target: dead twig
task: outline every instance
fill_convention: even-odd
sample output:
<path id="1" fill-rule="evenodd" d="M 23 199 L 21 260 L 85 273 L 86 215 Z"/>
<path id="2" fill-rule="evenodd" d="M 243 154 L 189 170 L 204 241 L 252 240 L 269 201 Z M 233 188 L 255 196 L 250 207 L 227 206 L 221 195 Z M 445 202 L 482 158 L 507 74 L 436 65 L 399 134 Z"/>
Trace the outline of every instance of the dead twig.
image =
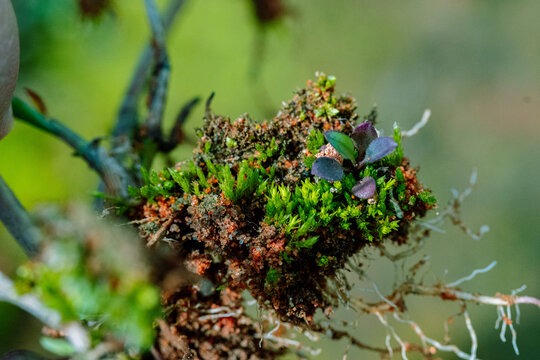
<path id="1" fill-rule="evenodd" d="M 113 148 L 119 148 L 126 140 L 132 139 L 138 126 L 138 118 L 137 105 L 142 91 L 150 74 L 154 58 L 154 52 L 152 42 L 146 46 L 142 52 L 135 70 L 117 115 L 117 120 L 112 133 L 115 138 Z M 185 2 L 185 0 L 171 0 L 162 17 L 163 29 L 163 37 L 167 35 L 175 19 Z"/>
<path id="2" fill-rule="evenodd" d="M 165 233 L 170 226 L 174 220 L 174 219 L 175 218 L 171 217 L 161 225 L 160 229 L 153 234 L 150 239 L 147 243 L 147 247 L 151 247 L 152 246 L 163 237 Z"/>
<path id="3" fill-rule="evenodd" d="M 174 125 L 170 133 L 168 140 L 164 140 L 160 146 L 160 150 L 166 153 L 171 151 L 179 145 L 183 141 L 184 137 L 183 126 L 185 122 L 191 113 L 193 109 L 200 101 L 200 97 L 195 97 L 186 103 L 181 109 L 177 117 Z"/>
<path id="4" fill-rule="evenodd" d="M 154 61 L 153 72 L 151 78 L 151 85 L 149 101 L 149 112 L 147 116 L 146 125 L 147 136 L 151 139 L 161 140 L 162 136 L 162 129 L 161 129 L 170 72 L 170 66 L 165 41 L 165 34 L 163 24 L 154 0 L 145 0 L 145 4 L 148 20 L 149 21 L 152 35 L 152 43 L 154 51 Z"/>

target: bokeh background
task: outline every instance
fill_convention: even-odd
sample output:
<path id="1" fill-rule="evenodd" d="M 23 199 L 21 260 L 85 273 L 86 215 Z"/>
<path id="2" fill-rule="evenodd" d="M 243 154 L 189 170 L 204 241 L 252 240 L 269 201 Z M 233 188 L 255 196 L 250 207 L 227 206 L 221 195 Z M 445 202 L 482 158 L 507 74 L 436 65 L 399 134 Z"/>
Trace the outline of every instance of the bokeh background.
<path id="1" fill-rule="evenodd" d="M 540 3 L 536 0 L 445 1 L 285 0 L 286 15 L 274 25 L 260 27 L 249 0 L 190 0 L 183 9 L 168 41 L 172 68 L 166 124 L 170 126 L 181 105 L 195 95 L 205 98 L 215 90 L 214 111 L 234 118 L 246 112 L 256 119 L 271 118 L 279 106 L 319 70 L 337 76 L 337 92 L 349 92 L 358 99 L 358 112 L 365 115 L 376 102 L 380 111 L 379 127 L 389 132 L 396 121 L 406 130 L 419 120 L 425 108 L 433 110 L 429 125 L 405 143 L 405 154 L 421 167 L 420 179 L 432 189 L 442 205 L 449 201 L 451 188 L 464 189 L 473 168 L 478 168 L 478 185 L 463 207 L 463 217 L 474 230 L 487 223 L 492 229 L 481 241 L 475 241 L 448 225 L 446 234 L 433 235 L 424 252 L 431 255 L 431 266 L 426 279 L 453 281 L 497 259 L 497 267 L 463 286 L 467 289 L 493 295 L 527 285 L 526 294 L 540 297 L 540 41 Z M 97 21 L 82 21 L 77 13 L 75 0 L 13 0 L 20 26 L 22 60 L 18 92 L 21 97 L 25 86 L 41 94 L 51 114 L 89 139 L 109 133 L 123 92 L 149 35 L 142 0 L 115 0 L 114 10 Z M 0 172 L 28 209 L 42 203 L 91 202 L 98 177 L 60 141 L 18 122 L 11 133 L 0 145 Z M 0 303 L 0 353 L 17 348 L 38 349 L 40 324 L 10 305 Z M 470 306 L 470 311 L 480 342 L 479 357 L 486 359 L 517 359 L 509 342 L 502 344 L 495 329 L 496 308 L 485 306 Z M 442 340 L 444 319 L 459 312 L 459 305 L 434 299 L 410 298 L 410 315 L 431 336 Z M 522 359 L 539 359 L 540 310 L 522 305 L 517 337 Z M 26 258 L 0 224 L 0 270 L 10 275 Z M 383 347 L 386 332 L 376 320 L 362 316 L 354 333 L 361 339 Z M 371 265 L 371 274 L 383 290 L 390 290 L 393 279 L 392 267 L 380 261 Z M 319 359 L 341 359 L 348 343 L 323 341 L 310 345 L 324 348 Z M 450 335 L 467 352 L 471 344 L 462 318 L 456 318 Z M 201 125 L 203 108 L 200 104 L 185 126 L 190 142 L 196 140 L 194 128 Z M 174 159 L 189 159 L 193 143 L 187 142 L 174 152 Z M 349 359 L 375 359 L 379 356 L 352 349 Z M 408 340 L 417 340 L 411 331 L 403 329 Z M 337 316 L 351 319 L 351 312 L 342 311 Z M 441 354 L 444 359 L 455 359 L 455 355 Z"/>

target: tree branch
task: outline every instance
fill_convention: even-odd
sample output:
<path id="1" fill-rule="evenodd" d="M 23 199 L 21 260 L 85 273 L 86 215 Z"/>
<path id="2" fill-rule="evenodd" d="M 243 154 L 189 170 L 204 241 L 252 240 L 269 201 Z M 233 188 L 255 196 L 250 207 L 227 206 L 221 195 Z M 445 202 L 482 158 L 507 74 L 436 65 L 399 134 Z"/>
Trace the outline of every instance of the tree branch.
<path id="1" fill-rule="evenodd" d="M 127 188 L 132 182 L 131 177 L 115 158 L 108 155 L 105 149 L 99 145 L 96 141 L 88 142 L 76 133 L 58 121 L 53 119 L 48 119 L 18 98 L 14 98 L 12 102 L 13 112 L 15 117 L 61 139 L 67 144 L 75 150 L 75 154 L 82 157 L 87 163 L 92 168 L 99 174 L 105 185 L 107 193 L 112 196 L 124 198 L 128 198 Z"/>
<path id="2" fill-rule="evenodd" d="M 163 24 L 158 11 L 154 0 L 145 0 L 146 11 L 152 34 L 152 43 L 154 51 L 154 65 L 150 82 L 149 103 L 147 116 L 144 131 L 144 147 L 142 155 L 142 165 L 146 168 L 150 168 L 154 157 L 161 147 L 163 141 L 163 135 L 162 124 L 167 95 L 168 85 L 170 73 L 170 65 L 166 48 Z"/>
<path id="3" fill-rule="evenodd" d="M 130 140 L 133 137 L 138 125 L 138 121 L 137 104 L 141 93 L 151 72 L 154 56 L 154 51 L 151 43 L 145 47 L 142 53 L 118 113 L 117 120 L 112 134 L 115 138 L 115 148 L 119 146 L 118 144 L 122 143 L 122 138 L 127 136 Z M 171 0 L 163 16 L 163 36 L 167 35 L 178 13 L 181 9 L 185 2 L 184 0 Z"/>
<path id="4" fill-rule="evenodd" d="M 162 137 L 162 131 L 161 127 L 167 92 L 168 82 L 170 71 L 170 65 L 168 60 L 168 56 L 166 48 L 164 30 L 161 18 L 154 0 L 145 0 L 146 11 L 152 34 L 152 42 L 154 50 L 154 68 L 151 80 L 150 99 L 149 111 L 146 122 L 147 132 L 149 137 L 160 141 Z"/>
<path id="5" fill-rule="evenodd" d="M 0 219 L 4 224 L 8 230 L 29 257 L 37 255 L 39 248 L 39 244 L 41 241 L 41 234 L 33 224 L 27 212 L 0 175 Z"/>

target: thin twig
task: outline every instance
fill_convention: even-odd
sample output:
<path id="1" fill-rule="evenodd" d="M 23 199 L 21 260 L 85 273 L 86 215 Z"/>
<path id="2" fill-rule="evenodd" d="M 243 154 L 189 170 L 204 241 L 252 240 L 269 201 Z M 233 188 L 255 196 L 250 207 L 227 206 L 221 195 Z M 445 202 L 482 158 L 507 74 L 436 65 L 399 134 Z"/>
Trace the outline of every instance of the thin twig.
<path id="1" fill-rule="evenodd" d="M 39 244 L 41 241 L 41 234 L 37 228 L 33 225 L 29 215 L 2 177 L 0 175 L 0 221 L 2 221 L 10 233 L 30 258 L 38 254 L 39 248 Z"/>
<path id="2" fill-rule="evenodd" d="M 90 345 L 90 340 L 87 332 L 79 323 L 75 322 L 64 324 L 63 325 L 61 315 L 55 310 L 47 307 L 35 296 L 31 294 L 27 294 L 19 295 L 16 290 L 13 281 L 0 272 L 0 301 L 4 301 L 12 304 L 27 312 L 42 322 L 49 327 L 60 331 L 65 334 L 66 338 L 73 346 L 77 352 L 83 352 L 87 351 Z"/>
<path id="3" fill-rule="evenodd" d="M 153 246 L 154 244 L 162 238 L 174 220 L 174 219 L 175 218 L 171 217 L 161 225 L 161 226 L 151 237 L 146 246 L 149 247 Z"/>
<path id="4" fill-rule="evenodd" d="M 170 72 L 170 66 L 165 41 L 165 33 L 161 17 L 160 17 L 154 0 L 145 0 L 146 10 L 152 33 L 152 41 L 154 48 L 154 68 L 151 80 L 150 99 L 149 111 L 147 116 L 146 125 L 146 129 L 147 135 L 151 140 L 155 140 L 161 143 L 162 137 L 162 123 L 167 93 L 168 83 Z"/>
<path id="5" fill-rule="evenodd" d="M 420 240 L 413 246 L 408 249 L 398 253 L 394 254 L 393 254 L 387 250 L 384 246 L 381 246 L 381 253 L 391 261 L 394 263 L 397 262 L 402 259 L 407 258 L 417 253 L 424 245 L 425 244 L 423 240 Z"/>
<path id="6" fill-rule="evenodd" d="M 58 121 L 53 119 L 48 119 L 18 98 L 14 98 L 12 102 L 13 111 L 15 117 L 59 138 L 75 150 L 75 154 L 82 157 L 87 163 L 92 168 L 99 174 L 105 185 L 107 193 L 112 196 L 124 198 L 128 197 L 127 189 L 131 182 L 131 178 L 127 172 L 117 161 L 114 157 L 108 155 L 105 149 L 98 144 L 97 141 L 87 141 L 79 135 Z"/>
<path id="7" fill-rule="evenodd" d="M 185 122 L 193 109 L 200 101 L 200 97 L 195 97 L 183 105 L 177 117 L 174 125 L 170 132 L 169 139 L 162 142 L 160 150 L 164 152 L 170 152 L 183 141 L 184 133 L 182 129 Z"/>
<path id="8" fill-rule="evenodd" d="M 527 287 L 526 285 L 522 285 L 521 287 L 514 290 L 512 290 L 511 294 L 512 296 L 516 296 L 519 293 L 525 290 Z M 519 324 L 520 324 L 520 311 L 519 304 L 516 303 L 515 305 L 516 313 L 516 323 Z"/>
<path id="9" fill-rule="evenodd" d="M 507 306 L 507 315 L 509 323 L 509 327 L 512 335 L 512 343 L 514 351 L 516 355 L 519 355 L 519 350 L 517 344 L 517 333 L 515 329 L 514 328 L 513 323 L 511 319 L 511 307 L 509 306 Z"/>
<path id="10" fill-rule="evenodd" d="M 117 120 L 113 132 L 115 139 L 115 148 L 121 145 L 123 137 L 132 138 L 138 125 L 137 104 L 142 91 L 150 74 L 154 57 L 154 51 L 151 42 L 143 50 L 123 100 L 117 116 Z M 171 0 L 163 15 L 163 35 L 167 35 L 177 15 L 185 3 L 185 0 Z"/>

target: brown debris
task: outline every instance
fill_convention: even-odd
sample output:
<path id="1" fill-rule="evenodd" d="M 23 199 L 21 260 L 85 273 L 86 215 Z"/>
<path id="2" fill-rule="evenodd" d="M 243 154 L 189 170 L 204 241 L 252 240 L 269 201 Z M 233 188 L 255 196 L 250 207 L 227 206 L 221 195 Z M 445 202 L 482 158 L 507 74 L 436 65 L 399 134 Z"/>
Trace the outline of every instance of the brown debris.
<path id="1" fill-rule="evenodd" d="M 228 288 L 209 297 L 204 297 L 195 287 L 187 286 L 178 290 L 178 292 L 164 304 L 169 309 L 165 321 L 159 322 L 159 338 L 155 348 L 162 358 L 174 360 L 195 359 L 211 360 L 218 359 L 244 359 L 248 360 L 273 359 L 284 353 L 283 349 L 276 349 L 269 347 L 266 343 L 261 348 L 256 336 L 259 332 L 259 324 L 245 314 L 241 303 L 242 297 L 240 292 Z"/>

